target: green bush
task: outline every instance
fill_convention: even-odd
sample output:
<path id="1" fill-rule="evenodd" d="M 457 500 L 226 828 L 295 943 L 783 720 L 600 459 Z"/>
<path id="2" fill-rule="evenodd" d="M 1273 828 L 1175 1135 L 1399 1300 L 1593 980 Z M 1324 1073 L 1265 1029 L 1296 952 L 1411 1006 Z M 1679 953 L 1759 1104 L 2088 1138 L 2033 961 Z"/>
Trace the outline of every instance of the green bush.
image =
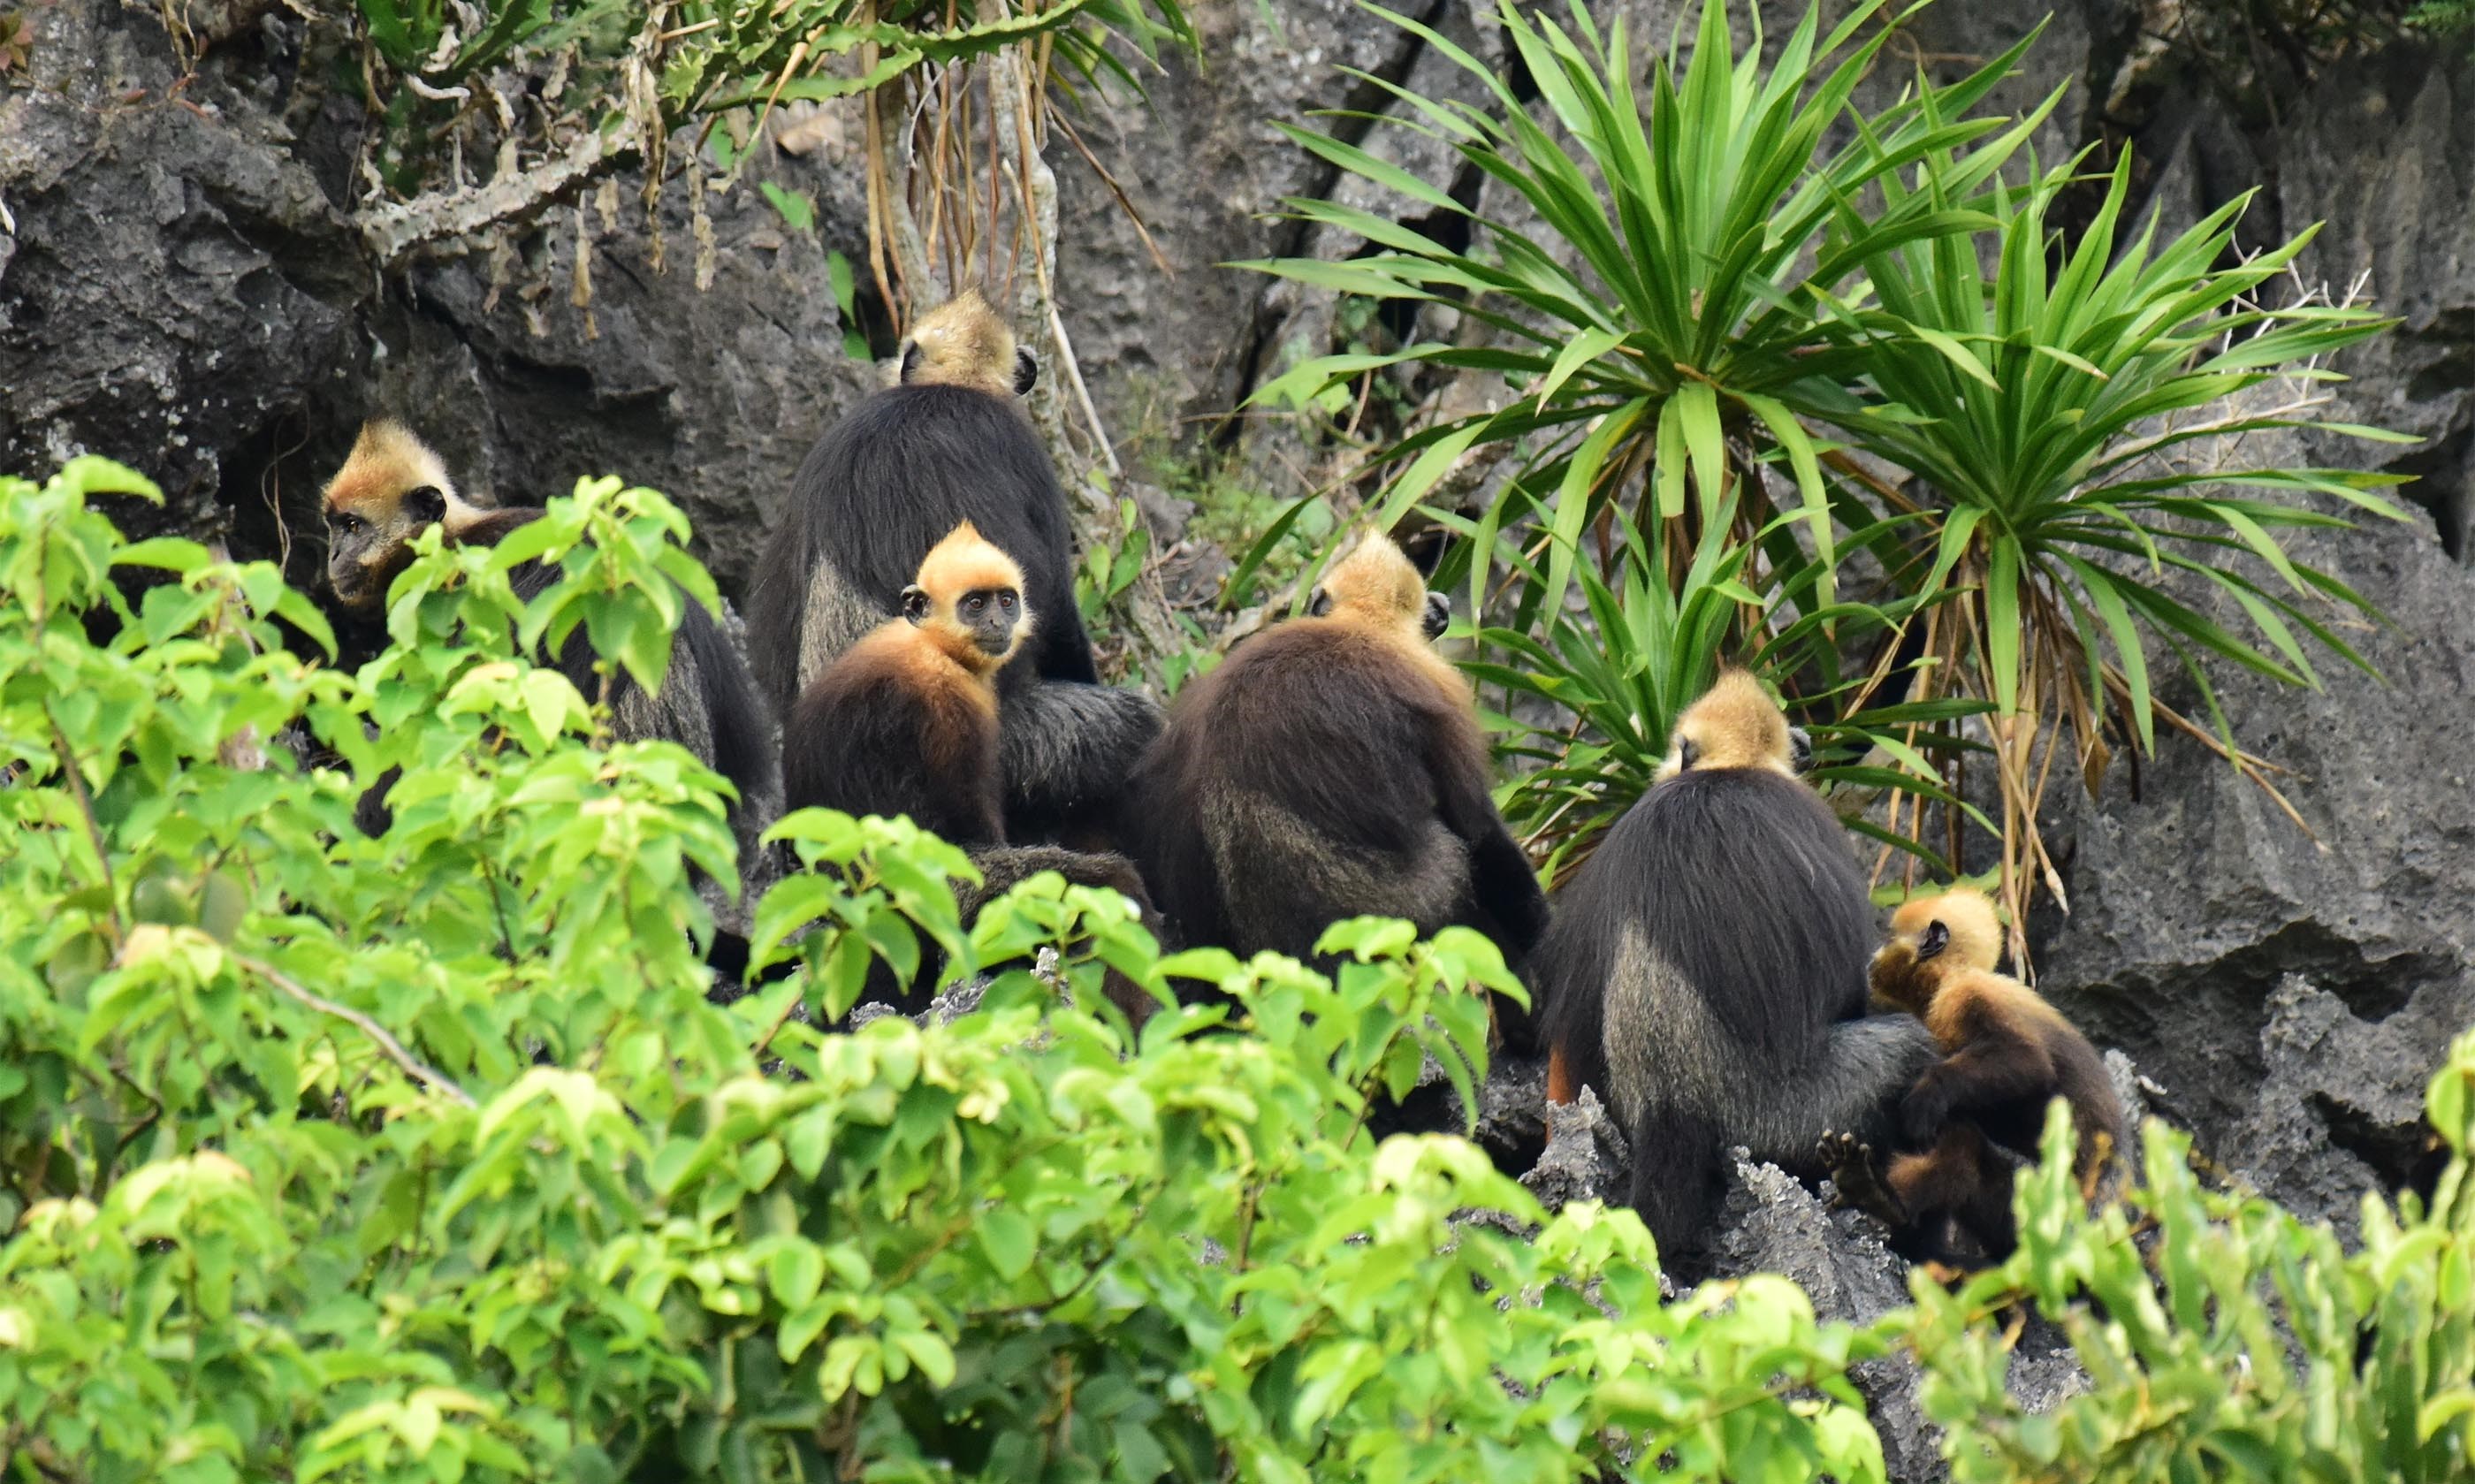
<path id="1" fill-rule="evenodd" d="M 82 458 L 43 486 L 0 480 L 0 1460 L 24 1481 L 891 1479 L 1882 1479 L 1882 1456 L 1848 1368 L 1902 1350 L 1918 1355 L 1963 1477 L 1993 1479 L 2262 1472 L 2319 1478 L 2438 1477 L 2466 1462 L 2475 1208 L 2464 1180 L 2475 1038 L 2462 1044 L 2430 1101 L 2453 1157 L 2429 1206 L 2368 1207 L 2361 1253 L 2263 1204 L 2196 1190 L 2171 1133 L 2150 1131 L 2146 1186 L 2123 1211 L 2081 1213 L 2057 1123 L 2046 1171 L 2022 1183 L 2023 1249 L 2009 1266 L 1864 1329 L 1826 1323 L 1785 1279 L 1754 1276 L 1663 1302 L 1647 1235 L 1632 1216 L 1581 1204 L 1551 1217 L 1461 1138 L 1369 1134 L 1367 1112 L 1435 1061 L 1465 1094 L 1485 1066 L 1483 986 L 1513 986 L 1485 939 L 1367 919 L 1334 927 L 1336 979 L 1272 956 L 1160 955 L 1122 898 L 1041 878 L 961 930 L 949 888 L 965 858 L 907 824 L 807 811 L 779 827 L 806 863 L 759 905 L 759 946 L 802 967 L 724 1006 L 709 1003 L 691 864 L 729 874 L 722 780 L 669 743 L 610 745 L 600 712 L 524 647 L 567 621 L 657 673 L 678 588 L 706 592 L 661 496 L 588 480 L 528 531 L 566 579 L 522 610 L 506 595 L 509 548 L 432 550 L 391 593 L 389 651 L 353 673 L 321 664 L 325 625 L 269 565 L 220 563 L 187 542 L 125 543 L 88 496 L 153 492 L 128 470 Z M 956 956 L 956 973 L 1057 948 L 1055 974 L 1003 972 L 973 1015 L 926 1029 L 891 1017 L 849 1035 L 813 1029 L 855 994 L 871 954 L 913 954 L 915 927 Z M 2001 1390 L 2006 1307 L 2029 1300 L 2062 1317 L 2099 1384 L 2048 1417 L 2023 1416 Z M 1183 985 L 1225 990 L 1228 1008 L 1165 1010 L 1134 1035 L 1097 987 L 1104 962 L 1164 996 Z M 358 791 L 395 766 L 394 824 L 372 839 L 350 823 Z"/>
<path id="2" fill-rule="evenodd" d="M 2085 1215 L 2068 1159 L 2070 1125 L 2058 1107 L 2049 1117 L 2044 1167 L 2022 1180 L 2022 1249 L 2006 1266 L 1949 1292 L 1920 1278 L 1911 1282 L 1918 1307 L 1888 1322 L 1925 1367 L 1927 1413 L 1948 1430 L 1953 1477 L 1965 1481 L 2189 1479 L 2421 1481 L 2466 1478 L 2475 1458 L 2475 1200 L 2466 1156 L 2475 1132 L 2475 1034 L 2462 1035 L 2429 1086 L 2426 1107 L 2448 1160 L 2429 1199 L 2365 1197 L 2360 1248 L 2348 1253 L 2326 1227 L 2308 1226 L 2263 1198 L 2204 1190 L 2189 1167 L 2189 1139 L 2153 1123 L 2146 1131 L 2144 1180 L 2120 1208 Z M 2002 1389 L 2011 1338 L 1983 1318 L 2024 1302 L 2059 1318 L 2093 1385 L 2043 1416 L 2027 1411 Z"/>
<path id="3" fill-rule="evenodd" d="M 390 594 L 391 649 L 349 674 L 293 652 L 327 644 L 317 613 L 266 564 L 222 564 L 182 541 L 126 546 L 87 495 L 152 492 L 127 470 L 81 459 L 44 487 L 0 480 L 0 726 L 9 848 L 0 874 L 0 1448 L 24 1476 L 86 1480 L 278 1478 L 997 1478 L 1580 1477 L 1635 1436 L 1710 1477 L 1757 1453 L 1853 1479 L 1879 1476 L 1878 1450 L 1840 1373 L 1867 1341 L 1816 1325 L 1804 1297 L 1778 1281 L 1664 1309 L 1638 1222 L 1586 1208 L 1552 1220 L 1462 1140 L 1369 1136 L 1369 1098 L 1403 1091 L 1431 1056 L 1466 1090 L 1484 1064 L 1483 985 L 1513 986 L 1490 944 L 1461 931 L 1415 944 L 1404 924 L 1342 924 L 1329 941 L 1355 957 L 1334 982 L 1280 959 L 1161 958 L 1123 899 L 1042 879 L 960 933 L 949 888 L 964 857 L 905 824 L 807 812 L 780 827 L 809 862 L 761 904 L 758 934 L 806 971 L 717 1008 L 693 939 L 707 931 L 689 867 L 730 874 L 722 781 L 672 744 L 609 745 L 594 707 L 521 645 L 580 620 L 606 651 L 658 669 L 674 576 L 710 592 L 673 543 L 684 530 L 660 496 L 588 481 L 512 547 L 432 550 Z M 845 1006 L 873 954 L 909 955 L 914 922 L 970 965 L 1058 945 L 1076 1010 L 1027 970 L 999 976 L 979 1013 L 950 1026 L 822 1034 L 793 1013 Z M 1103 961 L 1162 992 L 1186 980 L 1229 991 L 1249 1034 L 1208 1034 L 1228 1010 L 1164 1011 L 1134 1039 L 1096 987 Z M 350 824 L 358 790 L 399 766 L 389 832 L 365 839 Z M 516 610 L 504 570 L 526 553 L 561 564 L 566 580 Z M 1454 1219 L 1474 1208 L 1539 1229 L 1534 1242 Z M 132 603 L 115 583 L 150 569 L 172 574 Z"/>

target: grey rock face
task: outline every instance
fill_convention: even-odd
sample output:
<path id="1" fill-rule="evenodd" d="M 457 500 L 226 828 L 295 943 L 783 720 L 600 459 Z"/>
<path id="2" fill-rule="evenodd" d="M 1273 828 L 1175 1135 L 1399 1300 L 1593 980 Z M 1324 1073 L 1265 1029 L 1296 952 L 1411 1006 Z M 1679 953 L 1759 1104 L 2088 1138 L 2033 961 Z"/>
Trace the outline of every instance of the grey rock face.
<path id="1" fill-rule="evenodd" d="M 2138 776 L 2119 762 L 2095 802 L 2073 791 L 2055 798 L 2071 913 L 2044 911 L 2036 923 L 2042 985 L 2099 1044 L 2121 1047 L 2163 1090 L 2155 1109 L 2195 1130 L 2212 1156 L 2304 1214 L 2350 1227 L 2362 1192 L 2414 1180 L 2421 1158 L 2421 1089 L 2451 1036 L 2475 1020 L 2475 801 L 2463 738 L 2475 723 L 2475 637 L 2465 626 L 2475 577 L 2442 553 L 2428 525 L 2316 535 L 2297 551 L 2378 600 L 2396 625 L 2349 635 L 2388 684 L 2333 662 L 2319 663 L 2325 691 L 2299 691 L 2245 676 L 2224 677 L 2218 698 L 2243 745 L 2293 770 L 2278 782 L 2319 839 L 2295 827 L 2261 791 L 2190 742 L 2168 742 Z M 2197 697 L 2169 692 L 2169 701 L 2194 713 Z"/>
<path id="2" fill-rule="evenodd" d="M 2406 496 L 2434 514 L 2442 547 L 2461 561 L 2475 560 L 2467 542 L 2475 523 L 2475 61 L 2462 36 L 2425 47 L 2396 47 L 2336 65 L 2307 98 L 2304 110 L 2274 134 L 2276 207 L 2288 231 L 2316 221 L 2327 224 L 2314 250 L 2314 271 L 2342 284 L 2363 276 L 2373 302 L 2403 319 L 2400 328 L 2353 356 L 2344 368 L 2357 378 L 2346 399 L 2362 418 L 2427 438 L 2427 445 L 2388 459 L 2389 467 L 2419 476 Z"/>
<path id="3" fill-rule="evenodd" d="M 1906 1264 L 1885 1247 L 1879 1225 L 1851 1211 L 1829 1211 L 1812 1192 L 1772 1164 L 1752 1164 L 1739 1149 L 1719 1215 L 1720 1236 L 1712 1246 L 1713 1278 L 1772 1272 L 1791 1277 L 1811 1297 L 1818 1318 L 1862 1326 L 1907 1303 Z M 1948 1473 L 1939 1451 L 1940 1432 L 1927 1421 L 1918 1393 L 1923 1374 L 1912 1358 L 1897 1356 L 1866 1362 L 1850 1371 L 1881 1443 L 1890 1476 L 1902 1481 L 1940 1480 Z"/>
<path id="4" fill-rule="evenodd" d="M 710 288 L 698 289 L 685 187 L 674 182 L 662 204 L 667 270 L 658 272 L 632 176 L 503 233 L 500 247 L 380 275 L 349 225 L 358 125 L 339 103 L 306 109 L 289 90 L 311 33 L 281 10 L 208 51 L 188 79 L 157 16 L 97 0 L 37 8 L 31 77 L 0 95 L 0 198 L 15 224 L 0 235 L 0 462 L 35 474 L 78 451 L 110 452 L 165 485 L 165 514 L 132 526 L 230 538 L 237 554 L 286 557 L 294 581 L 315 586 L 324 555 L 314 499 L 364 416 L 396 414 L 438 445 L 472 494 L 502 503 L 538 503 L 586 474 L 617 472 L 666 491 L 690 513 L 706 561 L 735 593 L 809 443 L 872 382 L 872 367 L 847 357 L 825 267 L 826 241 L 848 223 L 828 207 L 816 232 L 791 231 L 752 186 L 709 197 L 716 249 Z M 781 166 L 795 182 L 826 182 L 834 168 L 824 156 Z M 589 303 L 575 304 L 578 241 L 589 257 Z"/>
<path id="5" fill-rule="evenodd" d="M 1384 111 L 1388 94 L 1339 70 L 1349 67 L 1447 98 L 1475 96 L 1476 83 L 1411 35 L 1340 0 L 1266 7 L 1228 6 L 1197 11 L 1206 60 L 1170 59 L 1145 101 L 1108 108 L 1080 126 L 1097 157 L 1120 185 L 1178 275 L 1164 278 L 1106 185 L 1086 169 L 1060 170 L 1066 237 L 1060 281 L 1078 353 L 1110 432 L 1123 443 L 1139 435 L 1208 430 L 1278 370 L 1334 347 L 1334 296 L 1255 274 L 1217 270 L 1213 264 L 1284 255 L 1341 256 L 1360 246 L 1279 216 L 1285 197 L 1330 197 L 1392 217 L 1425 216 L 1430 208 L 1376 191 L 1288 143 L 1277 122 L 1335 133 L 1428 180 L 1454 185 L 1454 159 L 1441 145 L 1360 119 L 1312 116 L 1317 110 Z M 1486 59 L 1500 52 L 1479 7 L 1435 0 L 1396 8 Z M 1292 469 L 1311 455 L 1277 413 L 1258 413 L 1218 432 L 1233 442 L 1282 450 Z M 1265 451 L 1255 456 L 1268 474 L 1281 458 Z"/>
<path id="6" fill-rule="evenodd" d="M 27 70 L 0 86 L 0 468 L 37 476 L 77 452 L 104 453 L 133 464 L 163 485 L 168 501 L 160 516 L 119 510 L 132 530 L 214 537 L 230 529 L 230 505 L 261 497 L 232 465 L 234 454 L 276 436 L 285 415 L 331 384 L 355 301 L 362 293 L 342 222 L 259 89 L 287 81 L 296 59 L 281 44 L 266 41 L 239 76 L 205 69 L 187 84 L 154 12 L 88 2 L 29 9 L 34 36 Z"/>
<path id="7" fill-rule="evenodd" d="M 1582 1087 L 1576 1102 L 1556 1109 L 1552 1125 L 1545 1125 L 1542 1083 L 1540 1102 L 1535 1111 L 1546 1130 L 1546 1143 L 1534 1165 L 1519 1179 L 1551 1212 L 1576 1201 L 1622 1202 L 1626 1195 L 1630 1156 L 1626 1139 L 1591 1087 Z M 1488 1088 L 1491 1117 L 1496 1117 L 1498 1083 L 1491 1080 Z"/>
<path id="8" fill-rule="evenodd" d="M 373 351 L 382 346 L 369 401 L 456 441 L 466 468 L 503 503 L 533 503 L 569 492 L 579 474 L 614 473 L 661 490 L 683 506 L 697 531 L 698 552 L 726 589 L 738 595 L 809 445 L 875 383 L 872 365 L 846 357 L 820 235 L 791 231 L 753 187 L 708 194 L 708 209 L 719 244 L 712 286 L 698 291 L 686 191 L 674 183 L 663 198 L 665 267 L 657 272 L 637 199 L 640 181 L 622 176 L 616 195 L 625 205 L 613 226 L 596 210 L 553 213 L 526 242 L 518 279 L 558 287 L 530 297 L 513 284 L 492 294 L 493 262 L 478 255 L 422 264 L 367 326 Z M 571 293 L 579 214 L 585 222 L 593 288 L 589 306 L 575 305 Z"/>

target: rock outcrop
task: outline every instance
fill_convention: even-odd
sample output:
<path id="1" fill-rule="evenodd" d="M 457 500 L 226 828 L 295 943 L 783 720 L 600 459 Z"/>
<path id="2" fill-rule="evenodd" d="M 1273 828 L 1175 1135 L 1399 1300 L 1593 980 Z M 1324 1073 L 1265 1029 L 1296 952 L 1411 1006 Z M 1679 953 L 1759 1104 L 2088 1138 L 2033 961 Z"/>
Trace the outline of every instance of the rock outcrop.
<path id="1" fill-rule="evenodd" d="M 278 102 L 298 67 L 285 23 L 251 29 L 233 47 L 252 53 L 252 66 L 187 75 L 155 12 L 98 2 L 30 8 L 31 43 L 23 69 L 0 80 L 0 468 L 37 475 L 76 452 L 110 452 L 157 479 L 168 498 L 159 518 L 127 512 L 132 530 L 226 536 L 237 511 L 281 496 L 249 477 L 308 407 L 348 382 L 356 309 L 372 290 L 340 214 L 316 173 L 299 159 L 298 141 Z"/>
<path id="2" fill-rule="evenodd" d="M 2316 659 L 2326 689 L 2303 692 L 2246 674 L 2218 677 L 2218 697 L 2239 741 L 2292 771 L 2275 780 L 2312 829 L 2297 827 L 2264 791 L 2196 746 L 2169 742 L 2138 773 L 2119 761 L 2095 801 L 2073 792 L 2055 799 L 2071 913 L 2046 910 L 2036 923 L 2041 984 L 2099 1043 L 2120 1047 L 2160 1088 L 2158 1110 L 2194 1130 L 2211 1157 L 2303 1214 L 2350 1228 L 2363 1191 L 2413 1182 L 2424 1172 L 2422 1088 L 2451 1036 L 2475 1022 L 2475 777 L 2462 741 L 2475 725 L 2475 636 L 2465 625 L 2475 574 L 2447 558 L 2427 523 L 2307 537 L 2297 552 L 2378 601 L 2390 622 L 2348 636 L 2383 677 L 2378 681 L 2332 658 Z M 2198 697 L 2169 687 L 2169 700 L 2193 711 Z"/>

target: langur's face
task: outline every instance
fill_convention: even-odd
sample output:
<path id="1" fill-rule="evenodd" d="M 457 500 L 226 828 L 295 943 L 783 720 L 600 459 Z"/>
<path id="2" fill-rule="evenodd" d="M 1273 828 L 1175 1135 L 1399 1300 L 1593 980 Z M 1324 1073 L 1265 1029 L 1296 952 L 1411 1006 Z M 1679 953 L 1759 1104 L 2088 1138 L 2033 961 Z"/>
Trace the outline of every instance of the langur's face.
<path id="1" fill-rule="evenodd" d="M 338 601 L 350 610 L 366 611 L 380 605 L 393 579 L 410 562 L 409 543 L 423 530 L 445 516 L 445 499 L 440 489 L 424 485 L 405 492 L 391 506 L 383 500 L 329 503 L 327 515 L 329 545 L 328 576 Z"/>
<path id="2" fill-rule="evenodd" d="M 1869 984 L 1875 1000 L 1891 1008 L 1921 1015 L 1930 1004 L 1951 939 L 1947 924 L 1934 919 L 1903 924 L 1895 916 L 1892 937 L 1875 954 L 1869 968 Z"/>
<path id="3" fill-rule="evenodd" d="M 1010 586 L 976 587 L 966 591 L 955 599 L 950 610 L 941 611 L 935 598 L 926 589 L 916 585 L 906 589 L 902 598 L 904 617 L 917 627 L 936 623 L 965 637 L 992 669 L 1003 665 L 1017 652 L 1030 629 L 1031 616 L 1017 588 Z"/>

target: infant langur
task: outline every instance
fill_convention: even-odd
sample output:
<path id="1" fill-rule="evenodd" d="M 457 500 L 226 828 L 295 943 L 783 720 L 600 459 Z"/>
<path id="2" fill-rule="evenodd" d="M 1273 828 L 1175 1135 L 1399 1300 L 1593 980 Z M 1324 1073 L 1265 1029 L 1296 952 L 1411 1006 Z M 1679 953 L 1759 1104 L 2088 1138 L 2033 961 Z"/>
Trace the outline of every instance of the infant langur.
<path id="1" fill-rule="evenodd" d="M 2003 936 L 1993 904 L 1981 892 L 1960 888 L 1905 904 L 1894 914 L 1891 938 L 1873 958 L 1869 982 L 1877 1002 L 1914 1014 L 1931 1032 L 1944 1056 L 1914 1083 L 1900 1106 L 1901 1151 L 1877 1180 L 1867 1148 L 1848 1134 L 1826 1135 L 1823 1152 L 1843 1199 L 1884 1219 L 1917 1254 L 1946 1261 L 2000 1260 L 2017 1245 L 2011 1197 L 2017 1167 L 2035 1157 L 2048 1105 L 2057 1096 L 2068 1103 L 2078 1136 L 2078 1168 L 2084 1191 L 2093 1195 L 2124 1137 L 2124 1117 L 2096 1050 L 2050 1004 L 2017 980 L 1995 972 Z"/>

